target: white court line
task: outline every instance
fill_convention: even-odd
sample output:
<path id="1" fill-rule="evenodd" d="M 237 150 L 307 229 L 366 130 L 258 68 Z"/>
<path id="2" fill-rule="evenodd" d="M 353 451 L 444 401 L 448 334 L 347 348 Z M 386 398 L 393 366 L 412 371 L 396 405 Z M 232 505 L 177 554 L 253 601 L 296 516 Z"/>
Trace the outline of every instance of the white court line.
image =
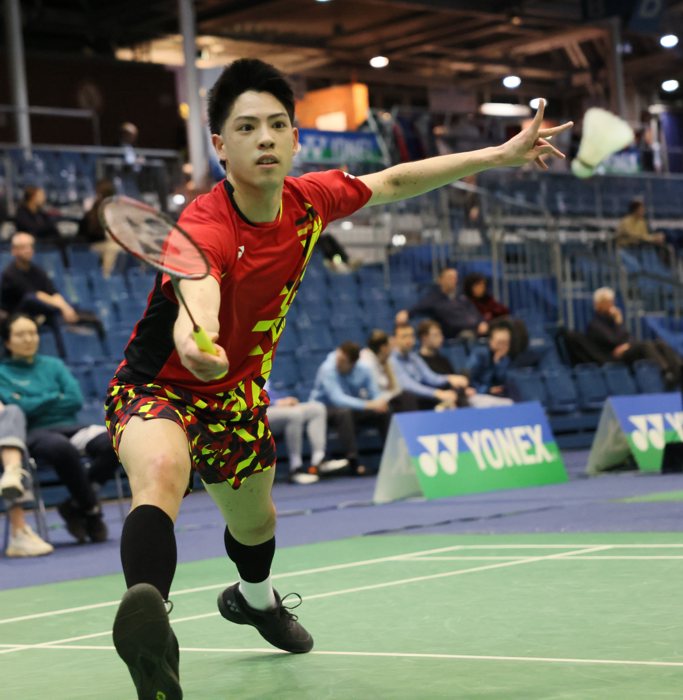
<path id="1" fill-rule="evenodd" d="M 384 557 L 332 565 L 327 566 L 277 574 L 272 575 L 272 579 L 282 579 L 296 576 L 300 576 L 371 565 L 391 561 L 401 561 L 411 556 L 459 550 L 461 545 L 452 546 L 388 556 Z M 44 618 L 53 616 L 79 612 L 118 605 L 121 599 L 111 601 L 33 614 L 4 619 L 0 619 L 0 624 L 4 624 Z M 224 588 L 228 583 L 221 583 L 172 591 L 172 597 L 199 592 Z"/>
<path id="2" fill-rule="evenodd" d="M 574 658 L 550 657 L 502 656 L 492 655 L 440 654 L 397 652 L 374 652 L 314 650 L 307 655 L 382 658 L 409 658 L 433 660 L 462 660 L 507 662 L 531 662 L 538 663 L 633 666 L 683 668 L 683 662 L 648 661 L 642 660 Z M 273 648 L 210 648 L 180 647 L 180 653 L 223 653 L 246 654 L 261 653 L 267 655 L 279 654 L 287 656 L 288 652 Z M 113 646 L 91 645 L 52 645 L 37 648 L 65 650 L 105 651 L 109 653 L 115 650 Z"/>
<path id="3" fill-rule="evenodd" d="M 413 557 L 456 550 L 485 549 L 571 549 L 585 547 L 585 544 L 510 544 L 488 545 L 469 544 L 445 547 L 406 553 L 384 557 L 365 560 L 272 575 L 273 580 L 279 580 L 290 577 L 307 575 L 370 565 L 384 562 L 409 560 Z M 110 601 L 8 618 L 0 619 L 0 625 L 37 619 L 115 606 L 120 603 L 120 599 Z M 683 544 L 603 544 L 598 546 L 611 549 L 618 548 L 642 549 L 659 548 L 681 548 Z M 228 584 L 222 583 L 172 591 L 173 597 L 223 588 Z"/>
<path id="4" fill-rule="evenodd" d="M 608 549 L 609 545 L 596 546 L 594 545 L 587 548 L 537 557 L 531 557 L 520 560 L 501 562 L 489 565 L 397 580 L 322 593 L 304 596 L 307 601 L 354 593 L 443 578 L 513 566 L 569 557 L 575 554 L 581 554 Z M 109 635 L 110 631 L 98 633 L 40 643 L 32 645 L 22 645 L 15 648 L 0 650 L 0 654 L 7 654 L 28 649 L 41 648 L 72 641 L 76 641 Z M 217 616 L 214 610 L 213 612 L 184 617 L 171 620 L 172 624 L 209 618 Z"/>
<path id="5" fill-rule="evenodd" d="M 562 560 L 601 561 L 642 560 L 646 561 L 667 560 L 683 560 L 683 555 L 650 555 L 644 556 L 612 555 L 596 555 L 594 556 L 572 556 L 563 558 Z M 527 557 L 521 556 L 507 556 L 484 555 L 480 556 L 424 556 L 406 557 L 406 561 L 417 562 L 448 561 L 480 561 L 513 560 L 522 560 Z"/>

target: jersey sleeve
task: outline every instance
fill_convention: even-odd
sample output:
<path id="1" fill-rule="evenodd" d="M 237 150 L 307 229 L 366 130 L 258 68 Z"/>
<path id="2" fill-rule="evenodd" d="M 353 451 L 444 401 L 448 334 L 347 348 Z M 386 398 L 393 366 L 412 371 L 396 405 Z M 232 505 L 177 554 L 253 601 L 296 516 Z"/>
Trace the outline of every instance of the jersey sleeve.
<path id="1" fill-rule="evenodd" d="M 337 169 L 327 171 L 310 173 L 303 175 L 299 178 L 311 194 L 325 226 L 332 221 L 348 216 L 364 206 L 369 200 L 372 195 L 371 191 L 361 180 L 350 174 Z"/>

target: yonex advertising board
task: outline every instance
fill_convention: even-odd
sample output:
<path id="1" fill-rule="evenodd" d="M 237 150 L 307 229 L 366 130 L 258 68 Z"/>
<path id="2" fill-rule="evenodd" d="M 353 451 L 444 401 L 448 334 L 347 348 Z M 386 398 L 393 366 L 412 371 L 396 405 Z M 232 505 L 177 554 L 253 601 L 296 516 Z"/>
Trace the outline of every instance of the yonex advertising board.
<path id="1" fill-rule="evenodd" d="M 589 457 L 587 469 L 588 473 L 596 473 L 621 464 L 631 454 L 641 471 L 656 472 L 661 469 L 664 448 L 667 443 L 676 442 L 683 442 L 683 415 L 680 392 L 612 397 L 605 402 Z"/>
<path id="2" fill-rule="evenodd" d="M 374 497 L 376 503 L 419 495 L 432 499 L 456 495 L 565 482 L 567 478 L 561 456 L 541 406 L 538 402 L 527 402 L 504 407 L 483 409 L 459 409 L 454 411 L 401 413 L 393 416 L 381 461 Z"/>

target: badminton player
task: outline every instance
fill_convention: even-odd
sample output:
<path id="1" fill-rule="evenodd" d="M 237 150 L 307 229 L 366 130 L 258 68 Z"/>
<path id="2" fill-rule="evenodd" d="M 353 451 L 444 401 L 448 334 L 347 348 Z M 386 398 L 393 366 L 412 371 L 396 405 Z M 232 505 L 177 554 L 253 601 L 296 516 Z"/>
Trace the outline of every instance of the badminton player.
<path id="1" fill-rule="evenodd" d="M 241 59 L 226 68 L 210 92 L 208 111 L 214 149 L 226 166 L 226 179 L 188 205 L 179 222 L 207 255 L 211 273 L 202 280 L 181 280 L 180 287 L 189 309 L 214 342 L 215 354 L 200 351 L 192 335 L 193 325 L 185 309 L 177 303 L 169 277 L 159 273 L 145 311 L 130 340 L 107 396 L 107 423 L 115 447 L 130 479 L 133 506 L 125 521 L 121 539 L 121 559 L 127 588 L 113 624 L 116 650 L 128 666 L 140 699 L 181 699 L 178 644 L 165 610 L 177 562 L 174 522 L 193 470 L 198 473 L 225 520 L 224 542 L 227 555 L 235 564 L 239 580 L 219 594 L 218 605 L 221 615 L 232 623 L 253 626 L 270 644 L 292 653 L 309 652 L 314 641 L 271 584 L 270 572 L 275 549 L 275 510 L 271 498 L 276 452 L 266 416 L 268 397 L 264 388 L 289 309 L 297 293 L 318 238 L 326 225 L 363 207 L 398 201 L 427 192 L 467 175 L 498 166 L 519 166 L 533 161 L 545 169 L 545 157 L 565 157 L 545 139 L 572 124 L 542 130 L 543 102 L 529 127 L 501 146 L 398 165 L 377 173 L 356 178 L 340 171 L 313 173 L 296 178 L 287 177 L 298 146 L 292 89 L 277 69 L 256 59 Z"/>

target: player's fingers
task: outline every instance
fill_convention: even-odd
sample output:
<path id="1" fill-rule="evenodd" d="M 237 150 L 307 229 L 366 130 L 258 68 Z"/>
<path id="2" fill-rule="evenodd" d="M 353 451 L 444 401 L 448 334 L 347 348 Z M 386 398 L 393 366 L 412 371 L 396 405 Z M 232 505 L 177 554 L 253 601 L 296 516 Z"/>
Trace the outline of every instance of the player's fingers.
<path id="1" fill-rule="evenodd" d="M 538 139 L 535 145 L 539 152 L 539 154 L 545 155 L 546 154 L 552 155 L 556 157 L 564 159 L 565 155 L 558 149 L 544 139 Z"/>
<path id="2" fill-rule="evenodd" d="M 574 123 L 570 121 L 555 127 L 551 127 L 539 130 L 539 136 L 546 138 L 553 135 L 560 133 L 572 127 Z"/>
<path id="3" fill-rule="evenodd" d="M 532 130 L 534 129 L 538 130 L 539 129 L 544 117 L 545 104 L 545 100 L 541 98 L 539 101 L 539 105 L 535 116 L 530 127 Z"/>
<path id="4" fill-rule="evenodd" d="M 534 161 L 540 168 L 544 170 L 548 170 L 548 166 L 541 156 L 538 156 Z"/>

